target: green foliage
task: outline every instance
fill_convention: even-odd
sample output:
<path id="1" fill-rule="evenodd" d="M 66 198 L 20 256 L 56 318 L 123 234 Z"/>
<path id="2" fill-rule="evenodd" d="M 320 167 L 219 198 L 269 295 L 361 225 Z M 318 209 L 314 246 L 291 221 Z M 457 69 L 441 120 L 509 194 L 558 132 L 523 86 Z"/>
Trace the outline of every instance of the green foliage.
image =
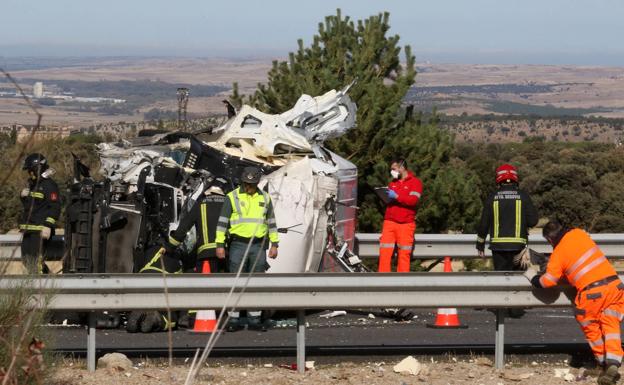
<path id="1" fill-rule="evenodd" d="M 320 95 L 331 89 L 339 89 L 355 81 L 348 94 L 358 106 L 357 127 L 342 137 L 327 143 L 328 147 L 356 164 L 359 172 L 359 202 L 358 223 L 360 231 L 379 231 L 383 218 L 383 209 L 372 191 L 372 187 L 388 185 L 389 177 L 389 161 L 398 157 L 406 158 L 410 167 L 423 180 L 425 192 L 418 220 L 420 230 L 437 232 L 449 229 L 471 229 L 474 223 L 474 212 L 481 207 L 477 195 L 471 194 L 463 202 L 457 194 L 475 190 L 470 184 L 475 177 L 469 170 L 463 177 L 451 162 L 453 150 L 453 138 L 446 130 L 438 129 L 435 112 L 425 124 L 421 115 L 411 116 L 402 110 L 401 103 L 416 77 L 415 59 L 409 46 L 405 46 L 403 64 L 400 56 L 399 35 L 389 36 L 389 14 L 385 13 L 354 22 L 338 10 L 336 14 L 325 18 L 309 47 L 305 47 L 302 40 L 298 40 L 298 51 L 289 54 L 289 61 L 274 61 L 266 84 L 259 84 L 256 92 L 249 97 L 241 96 L 235 83 L 230 100 L 235 106 L 246 102 L 268 113 L 280 113 L 291 108 L 301 94 Z"/>
<path id="2" fill-rule="evenodd" d="M 496 188 L 494 181 L 494 171 L 497 166 L 505 162 L 510 162 L 519 168 L 521 187 L 530 194 L 542 218 L 555 218 L 574 226 L 579 226 L 594 232 L 624 232 L 624 204 L 621 198 L 624 193 L 624 149 L 613 145 L 594 143 L 571 143 L 547 142 L 543 139 L 528 139 L 522 143 L 492 144 L 485 146 L 477 144 L 456 144 L 458 158 L 465 160 L 465 165 L 477 175 L 477 182 L 482 192 L 482 200 Z"/>

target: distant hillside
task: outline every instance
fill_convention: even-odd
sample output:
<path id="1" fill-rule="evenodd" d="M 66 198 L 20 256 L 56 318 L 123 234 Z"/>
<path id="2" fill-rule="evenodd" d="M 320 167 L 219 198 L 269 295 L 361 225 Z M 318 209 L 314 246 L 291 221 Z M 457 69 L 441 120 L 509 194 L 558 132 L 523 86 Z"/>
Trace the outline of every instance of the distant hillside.
<path id="1" fill-rule="evenodd" d="M 456 139 L 461 142 L 488 143 L 496 143 L 522 141 L 531 137 L 541 137 L 547 140 L 570 142 L 582 142 L 621 143 L 624 139 L 624 119 L 618 119 L 595 117 L 572 117 L 544 118 L 533 116 L 509 116 L 485 115 L 469 116 L 465 115 L 459 116 L 441 115 L 440 120 L 440 126 L 447 128 L 456 135 Z"/>

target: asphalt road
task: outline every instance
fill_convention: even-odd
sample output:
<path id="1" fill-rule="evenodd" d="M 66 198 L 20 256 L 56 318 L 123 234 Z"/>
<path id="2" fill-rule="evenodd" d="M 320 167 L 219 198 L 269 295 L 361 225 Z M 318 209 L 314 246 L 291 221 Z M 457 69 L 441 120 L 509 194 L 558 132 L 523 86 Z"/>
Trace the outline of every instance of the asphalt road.
<path id="1" fill-rule="evenodd" d="M 319 317 L 319 313 L 308 314 L 306 336 L 307 354 L 311 356 L 344 356 L 348 355 L 375 356 L 402 354 L 438 354 L 448 352 L 461 354 L 473 352 L 489 354 L 493 352 L 495 337 L 495 315 L 487 310 L 458 309 L 461 323 L 469 327 L 464 329 L 431 329 L 425 325 L 435 321 L 435 310 L 415 310 L 416 318 L 406 322 L 398 322 L 379 316 L 370 319 L 367 311 L 351 312 L 344 316 L 327 319 Z M 582 334 L 569 309 L 530 309 L 522 319 L 505 318 L 505 353 L 554 354 L 558 353 L 585 354 L 589 351 Z M 232 333 L 224 332 L 218 342 L 212 355 L 216 357 L 236 357 L 291 356 L 295 354 L 296 334 L 294 319 L 285 318 L 278 321 L 277 325 L 265 333 L 245 330 Z M 161 356 L 167 353 L 167 333 L 131 334 L 122 329 L 97 330 L 96 336 L 98 355 L 117 350 L 133 356 Z M 86 352 L 87 333 L 84 327 L 74 326 L 50 326 L 48 329 L 55 340 L 53 344 L 57 351 L 82 355 Z M 173 347 L 177 356 L 189 356 L 199 347 L 204 347 L 209 338 L 209 334 L 198 334 L 176 329 L 173 333 Z"/>

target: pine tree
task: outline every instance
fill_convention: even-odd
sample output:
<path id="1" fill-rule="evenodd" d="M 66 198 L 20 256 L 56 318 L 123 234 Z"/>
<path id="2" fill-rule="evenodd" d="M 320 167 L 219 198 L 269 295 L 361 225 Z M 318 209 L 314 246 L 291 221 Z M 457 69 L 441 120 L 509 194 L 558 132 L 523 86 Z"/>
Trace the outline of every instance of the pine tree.
<path id="1" fill-rule="evenodd" d="M 396 157 L 405 157 L 424 183 L 423 215 L 419 214 L 419 228 L 436 232 L 448 229 L 464 229 L 471 222 L 460 218 L 473 215 L 474 207 L 480 208 L 478 189 L 464 189 L 460 193 L 468 193 L 468 202 L 457 203 L 458 197 L 449 198 L 449 194 L 466 186 L 460 172 L 446 173 L 453 149 L 453 139 L 447 131 L 437 128 L 436 114 L 426 125 L 419 114 L 412 116 L 411 109 L 403 110 L 402 103 L 407 92 L 414 83 L 416 75 L 415 61 L 410 46 L 399 47 L 399 35 L 389 36 L 389 13 L 384 13 L 354 22 L 348 16 L 343 17 L 339 8 L 336 15 L 328 16 L 319 24 L 318 31 L 308 48 L 300 38 L 297 51 L 289 54 L 288 61 L 274 61 L 266 84 L 259 84 L 255 93 L 248 98 L 239 94 L 238 85 L 234 84 L 230 101 L 237 106 L 247 103 L 265 112 L 275 114 L 291 109 L 301 94 L 316 96 L 333 89 L 340 89 L 355 81 L 348 94 L 358 106 L 356 121 L 357 126 L 342 137 L 326 143 L 329 148 L 357 165 L 359 176 L 359 200 L 358 223 L 360 231 L 379 231 L 383 218 L 383 208 L 373 193 L 372 187 L 388 185 L 389 177 L 389 162 Z M 427 189 L 434 185 L 437 195 L 432 195 Z M 401 63 L 401 50 L 405 58 Z M 466 181 L 472 177 L 469 172 Z"/>

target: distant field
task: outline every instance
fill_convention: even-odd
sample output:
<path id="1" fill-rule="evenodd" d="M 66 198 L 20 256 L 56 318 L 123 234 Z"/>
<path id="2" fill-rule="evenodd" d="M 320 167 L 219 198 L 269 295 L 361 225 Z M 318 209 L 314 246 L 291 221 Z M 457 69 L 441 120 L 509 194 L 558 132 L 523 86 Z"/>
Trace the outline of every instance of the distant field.
<path id="1" fill-rule="evenodd" d="M 43 108 L 48 121 L 70 124 L 78 127 L 91 125 L 95 122 L 138 121 L 143 119 L 145 113 L 155 109 L 171 115 L 177 109 L 176 88 L 180 85 L 192 89 L 188 109 L 196 117 L 208 116 L 225 112 L 221 100 L 227 97 L 232 83 L 239 82 L 242 92 L 252 92 L 258 82 L 264 82 L 273 58 L 242 60 L 192 58 L 123 58 L 0 58 L 0 66 L 10 69 L 12 74 L 29 93 L 35 80 L 42 80 L 45 86 L 68 90 L 87 96 L 100 96 L 127 99 L 128 103 L 122 106 L 57 104 Z M 624 117 L 624 72 L 622 68 L 527 65 L 481 65 L 419 64 L 415 86 L 408 93 L 405 102 L 415 105 L 417 110 L 430 111 L 434 108 L 447 115 L 535 115 L 547 118 L 578 116 Z M 0 123 L 13 123 L 30 124 L 32 119 L 18 101 L 0 97 Z M 0 89 L 7 85 L 0 82 Z M 608 137 L 599 133 L 598 138 Z"/>

